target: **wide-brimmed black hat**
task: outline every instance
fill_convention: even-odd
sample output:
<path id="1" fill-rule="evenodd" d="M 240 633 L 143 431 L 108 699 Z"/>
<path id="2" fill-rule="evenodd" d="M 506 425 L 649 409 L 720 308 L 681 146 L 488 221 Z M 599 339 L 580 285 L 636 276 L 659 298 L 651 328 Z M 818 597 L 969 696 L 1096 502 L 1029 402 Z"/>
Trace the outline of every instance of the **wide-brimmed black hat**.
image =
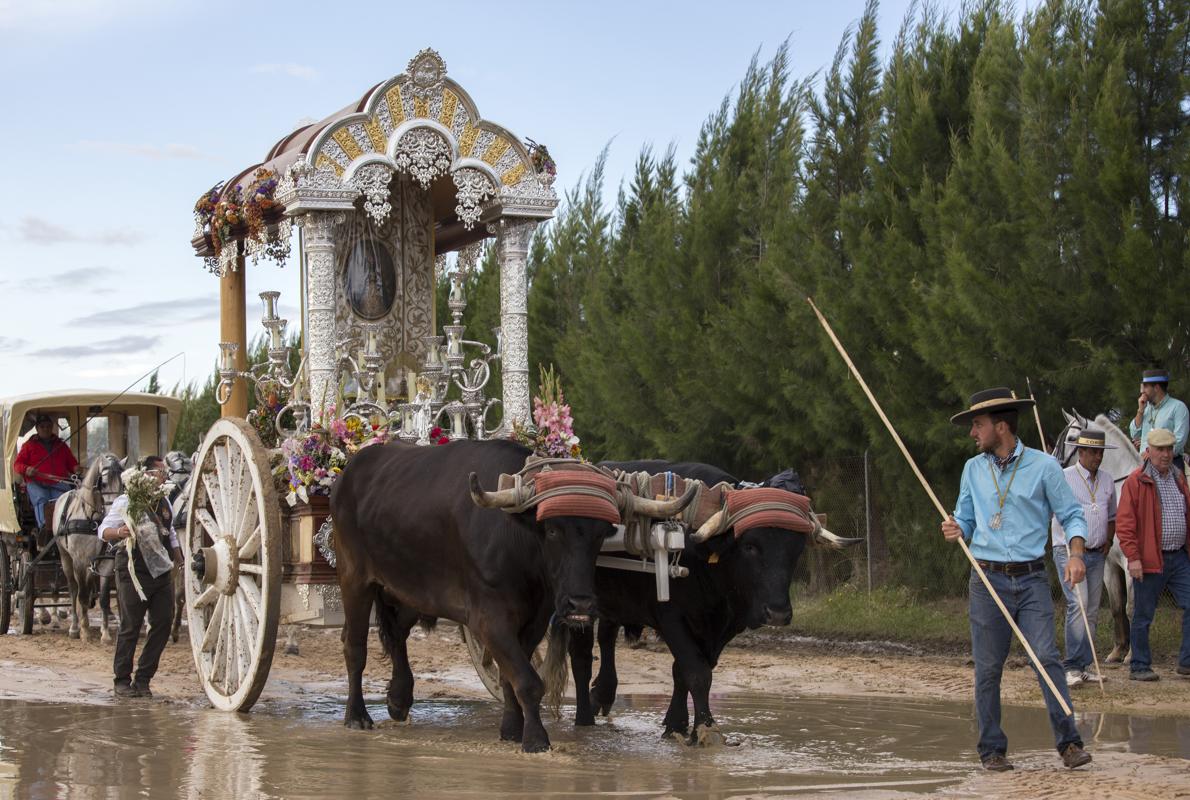
<path id="1" fill-rule="evenodd" d="M 1105 432 L 1092 428 L 1088 428 L 1071 435 L 1067 442 L 1069 445 L 1080 448 L 1097 449 L 1116 449 L 1115 445 L 1107 444 L 1106 439 Z"/>
<path id="2" fill-rule="evenodd" d="M 971 395 L 968 409 L 951 417 L 952 424 L 965 425 L 977 416 L 1000 411 L 1017 410 L 1034 406 L 1034 401 L 1030 399 L 1018 399 L 1008 387 L 997 387 L 984 390 Z"/>
<path id="3" fill-rule="evenodd" d="M 1142 372 L 1142 383 L 1169 383 L 1169 374 L 1167 370 L 1161 369 L 1149 369 Z"/>

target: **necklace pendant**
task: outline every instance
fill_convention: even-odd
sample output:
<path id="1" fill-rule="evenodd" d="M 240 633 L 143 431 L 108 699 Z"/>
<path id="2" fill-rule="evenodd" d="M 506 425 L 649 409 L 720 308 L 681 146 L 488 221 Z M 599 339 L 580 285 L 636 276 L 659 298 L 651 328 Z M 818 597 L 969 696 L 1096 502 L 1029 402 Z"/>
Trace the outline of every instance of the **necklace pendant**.
<path id="1" fill-rule="evenodd" d="M 997 512 L 990 517 L 989 526 L 992 530 L 999 530 L 1001 526 L 1002 520 L 1002 516 L 1000 512 Z"/>
<path id="2" fill-rule="evenodd" d="M 1091 512 L 1096 513 L 1097 513 L 1099 509 L 1098 508 L 1097 502 L 1092 502 L 1092 503 L 1090 507 Z"/>

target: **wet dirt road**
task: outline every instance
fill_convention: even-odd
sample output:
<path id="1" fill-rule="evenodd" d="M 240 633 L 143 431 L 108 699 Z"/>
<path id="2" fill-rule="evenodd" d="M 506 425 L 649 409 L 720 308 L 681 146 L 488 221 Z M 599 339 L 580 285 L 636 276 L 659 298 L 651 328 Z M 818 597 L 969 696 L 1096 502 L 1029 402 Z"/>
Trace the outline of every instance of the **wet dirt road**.
<path id="1" fill-rule="evenodd" d="M 713 702 L 729 745 L 695 749 L 658 736 L 658 723 L 666 701 L 661 695 L 631 695 L 594 728 L 575 729 L 567 719 L 547 723 L 555 749 L 550 753 L 524 756 L 514 745 L 497 741 L 499 707 L 487 700 L 445 698 L 419 701 L 408 726 L 387 722 L 381 697 L 367 698 L 378 728 L 366 733 L 342 729 L 342 698 L 316 687 L 296 688 L 246 715 L 226 714 L 184 703 L 155 701 L 60 703 L 0 700 L 0 797 L 41 798 L 72 797 L 304 798 L 400 796 L 418 798 L 515 797 L 648 797 L 729 798 L 833 795 L 872 798 L 919 796 L 1124 797 L 1190 797 L 1190 719 L 1094 713 L 1080 714 L 1080 727 L 1096 759 L 1092 769 L 1069 774 L 1058 764 L 1042 709 L 1006 707 L 1003 714 L 1018 772 L 995 777 L 976 770 L 970 705 L 904 699 L 734 694 Z"/>

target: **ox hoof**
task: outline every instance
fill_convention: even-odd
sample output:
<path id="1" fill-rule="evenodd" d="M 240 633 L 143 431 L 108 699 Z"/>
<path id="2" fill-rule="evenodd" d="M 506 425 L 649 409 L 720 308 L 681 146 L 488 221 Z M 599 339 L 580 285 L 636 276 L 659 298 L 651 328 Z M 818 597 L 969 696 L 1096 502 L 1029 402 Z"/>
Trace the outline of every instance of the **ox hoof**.
<path id="1" fill-rule="evenodd" d="M 576 713 L 575 722 L 575 726 L 578 727 L 593 726 L 595 723 L 595 718 L 594 714 L 590 712 L 580 714 Z"/>
<path id="2" fill-rule="evenodd" d="M 678 736 L 685 737 L 689 730 L 688 722 L 684 722 L 672 723 L 666 720 L 664 727 L 662 738 L 667 738 L 673 736 Z"/>
<path id="3" fill-rule="evenodd" d="M 394 721 L 400 723 L 407 723 L 410 710 L 410 706 L 399 706 L 389 703 L 387 708 L 390 718 Z"/>
<path id="4" fill-rule="evenodd" d="M 527 740 L 522 743 L 522 752 L 529 753 L 539 753 L 551 750 L 551 746 L 548 739 L 537 741 L 532 741 Z"/>
<path id="5" fill-rule="evenodd" d="M 726 745 L 726 739 L 716 728 L 705 726 L 696 727 L 689 741 L 690 746 L 705 747 L 720 747 Z"/>
<path id="6" fill-rule="evenodd" d="M 371 730 L 374 726 L 373 720 L 368 715 L 361 718 L 346 718 L 344 724 L 346 728 L 353 730 Z"/>
<path id="7" fill-rule="evenodd" d="M 299 647 L 295 644 L 289 644 L 285 646 L 284 655 L 296 656 L 300 655 Z"/>
<path id="8" fill-rule="evenodd" d="M 67 634 L 69 639 L 80 639 L 80 631 L 77 629 L 70 629 Z"/>

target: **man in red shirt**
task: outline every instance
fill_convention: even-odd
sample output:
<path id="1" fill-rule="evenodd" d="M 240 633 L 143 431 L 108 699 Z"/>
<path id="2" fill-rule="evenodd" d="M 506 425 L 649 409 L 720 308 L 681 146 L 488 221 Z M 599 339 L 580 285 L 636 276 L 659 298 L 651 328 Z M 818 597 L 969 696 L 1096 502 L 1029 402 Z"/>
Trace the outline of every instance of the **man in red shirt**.
<path id="1" fill-rule="evenodd" d="M 1154 428 L 1148 435 L 1146 456 L 1143 466 L 1134 471 L 1124 482 L 1118 506 L 1116 531 L 1120 547 L 1128 561 L 1128 570 L 1134 581 L 1134 608 L 1131 629 L 1131 680 L 1156 681 L 1160 677 L 1152 670 L 1149 631 L 1160 594 L 1168 587 L 1182 613 L 1182 637 L 1177 670 L 1178 675 L 1190 676 L 1190 543 L 1186 534 L 1190 528 L 1190 494 L 1182 471 L 1172 465 L 1176 434 L 1164 428 Z"/>
<path id="2" fill-rule="evenodd" d="M 69 446 L 56 435 L 53 421 L 49 415 L 38 414 L 35 421 L 36 435 L 27 440 L 20 450 L 14 463 L 14 474 L 22 476 L 26 482 L 27 491 L 34 510 L 37 526 L 44 527 L 45 506 L 48 502 L 57 498 L 73 487 L 68 478 L 78 473 L 79 465 Z"/>

